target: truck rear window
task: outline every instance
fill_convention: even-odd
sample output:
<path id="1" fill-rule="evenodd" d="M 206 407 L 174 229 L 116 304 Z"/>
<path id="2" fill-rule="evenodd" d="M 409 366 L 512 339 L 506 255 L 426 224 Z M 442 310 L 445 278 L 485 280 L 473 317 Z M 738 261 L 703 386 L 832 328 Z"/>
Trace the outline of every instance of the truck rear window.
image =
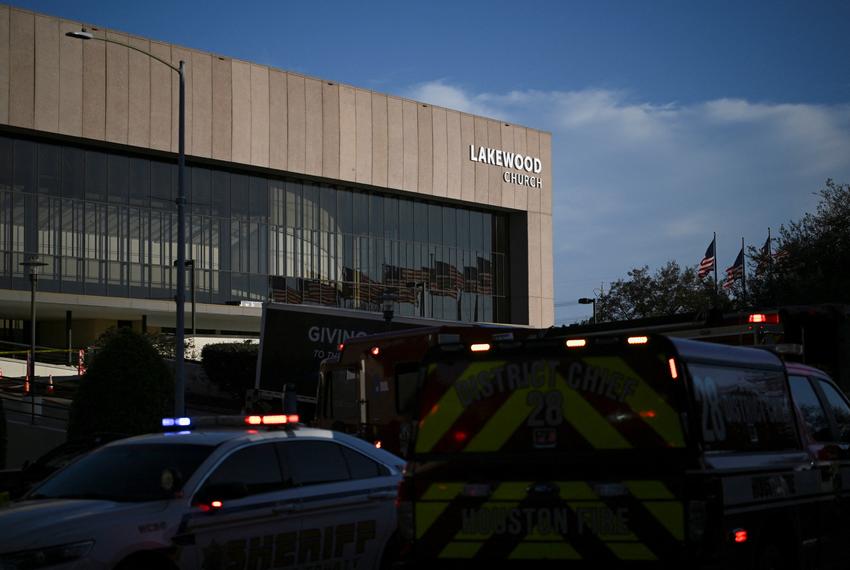
<path id="1" fill-rule="evenodd" d="M 685 446 L 674 381 L 666 357 L 647 347 L 631 351 L 606 354 L 572 353 L 551 358 L 548 350 L 540 356 L 520 355 L 505 358 L 441 361 L 428 365 L 421 391 L 419 425 L 415 446 L 416 454 L 456 452 L 531 452 L 538 450 L 623 450 L 680 448 Z"/>
<path id="2" fill-rule="evenodd" d="M 706 451 L 774 451 L 795 449 L 799 446 L 789 393 L 784 373 L 780 370 L 762 370 L 690 363 L 689 368 L 694 388 L 695 410 Z"/>

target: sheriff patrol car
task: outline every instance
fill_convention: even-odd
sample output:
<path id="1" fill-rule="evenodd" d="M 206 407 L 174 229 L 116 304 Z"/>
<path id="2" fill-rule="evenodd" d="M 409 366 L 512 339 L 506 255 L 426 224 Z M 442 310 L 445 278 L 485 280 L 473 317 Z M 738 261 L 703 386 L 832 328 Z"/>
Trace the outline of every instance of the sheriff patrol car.
<path id="1" fill-rule="evenodd" d="M 268 568 L 378 568 L 396 525 L 394 502 L 403 464 L 397 457 L 357 438 L 325 430 L 296 426 L 297 416 L 278 415 L 237 418 L 168 418 L 162 421 L 169 431 L 110 443 L 73 463 L 0 512 L 0 568 L 118 568 L 122 570 L 161 568 L 243 569 Z"/>
<path id="2" fill-rule="evenodd" d="M 850 557 L 850 518 L 847 513 L 849 474 L 828 456 L 848 446 L 826 446 L 831 450 L 817 459 L 807 445 L 801 416 L 812 422 L 813 411 L 793 400 L 786 366 L 773 352 L 650 335 L 614 335 L 579 338 L 472 328 L 444 328 L 368 337 L 347 343 L 339 359 L 325 364 L 320 399 L 321 418 L 350 427 L 359 420 L 363 435 L 384 437 L 381 423 L 397 425 L 402 436 L 391 442 L 409 459 L 398 497 L 402 562 L 409 567 L 533 567 L 818 568 L 842 566 Z"/>

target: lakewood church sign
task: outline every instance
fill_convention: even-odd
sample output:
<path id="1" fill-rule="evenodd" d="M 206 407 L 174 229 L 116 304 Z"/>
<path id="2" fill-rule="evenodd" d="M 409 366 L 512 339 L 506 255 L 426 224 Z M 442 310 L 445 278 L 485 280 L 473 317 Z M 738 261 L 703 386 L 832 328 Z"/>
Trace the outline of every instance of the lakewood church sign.
<path id="1" fill-rule="evenodd" d="M 505 171 L 502 177 L 505 182 L 535 188 L 542 188 L 542 179 L 539 175 L 542 170 L 542 162 L 538 157 L 524 156 L 520 154 L 482 146 L 470 145 L 469 157 L 471 161 L 515 170 L 519 172 Z"/>

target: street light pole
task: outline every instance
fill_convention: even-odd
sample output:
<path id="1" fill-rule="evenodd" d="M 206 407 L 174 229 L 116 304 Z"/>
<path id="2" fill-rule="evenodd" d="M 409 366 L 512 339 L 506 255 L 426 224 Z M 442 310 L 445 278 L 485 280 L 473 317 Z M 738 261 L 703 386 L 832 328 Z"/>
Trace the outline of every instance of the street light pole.
<path id="1" fill-rule="evenodd" d="M 31 256 L 28 260 L 20 263 L 20 264 L 29 270 L 29 275 L 31 286 L 30 328 L 31 329 L 29 358 L 27 364 L 27 376 L 29 380 L 31 404 L 31 422 L 35 423 L 35 361 L 36 339 L 36 306 L 35 301 L 38 276 L 38 269 L 48 264 L 39 260 L 38 256 Z"/>
<path id="2" fill-rule="evenodd" d="M 193 338 L 197 334 L 196 327 L 196 296 L 195 273 L 195 264 L 194 259 L 189 259 L 185 261 L 186 267 L 190 268 L 189 279 L 190 277 L 190 283 L 189 288 L 190 292 L 191 314 L 191 334 Z"/>
<path id="3" fill-rule="evenodd" d="M 176 201 L 178 210 L 178 240 L 177 263 L 179 269 L 177 273 L 176 310 L 175 382 L 175 414 L 178 418 L 185 414 L 185 371 L 184 367 L 185 345 L 185 248 L 186 241 L 185 232 L 185 207 L 186 199 L 184 182 L 185 160 L 185 94 L 184 63 L 181 59 L 177 72 L 179 76 L 179 126 L 178 149 L 178 196 Z"/>
<path id="4" fill-rule="evenodd" d="M 83 40 L 97 40 L 121 46 L 141 53 L 165 65 L 179 75 L 179 112 L 178 143 L 178 195 L 176 201 L 178 213 L 177 278 L 175 299 L 176 305 L 175 364 L 175 387 L 174 412 L 177 417 L 183 416 L 185 411 L 185 372 L 184 368 L 185 338 L 185 250 L 186 243 L 185 230 L 185 208 L 186 198 L 184 182 L 185 160 L 185 62 L 181 60 L 178 67 L 155 55 L 128 44 L 102 37 L 97 37 L 83 28 L 77 32 L 66 32 L 66 36 Z"/>

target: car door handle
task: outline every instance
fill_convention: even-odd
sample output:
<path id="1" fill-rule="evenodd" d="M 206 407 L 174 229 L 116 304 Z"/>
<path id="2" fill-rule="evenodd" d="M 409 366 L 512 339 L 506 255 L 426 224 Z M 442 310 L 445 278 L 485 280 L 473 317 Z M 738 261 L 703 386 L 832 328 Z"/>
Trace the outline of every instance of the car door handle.
<path id="1" fill-rule="evenodd" d="M 300 509 L 300 505 L 293 503 L 285 504 L 273 508 L 272 511 L 273 514 L 287 514 L 291 513 L 296 512 Z"/>

